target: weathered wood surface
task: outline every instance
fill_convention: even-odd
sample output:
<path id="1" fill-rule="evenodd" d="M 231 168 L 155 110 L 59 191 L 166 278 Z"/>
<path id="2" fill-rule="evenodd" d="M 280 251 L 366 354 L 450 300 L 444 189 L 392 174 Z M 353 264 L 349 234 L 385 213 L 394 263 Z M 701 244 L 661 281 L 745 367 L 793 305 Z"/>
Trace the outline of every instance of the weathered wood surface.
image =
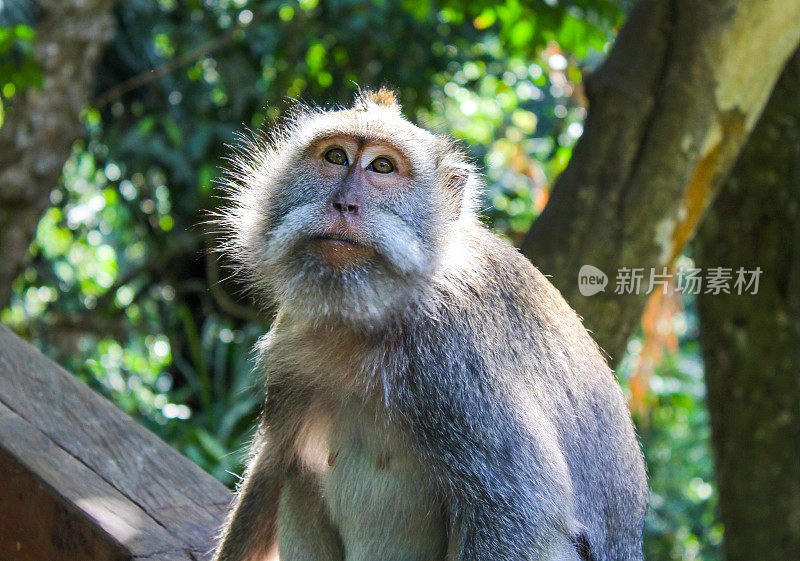
<path id="1" fill-rule="evenodd" d="M 47 357 L 0 325 L 0 559 L 5 561 L 96 560 L 150 559 L 160 561 L 197 560 L 208 559 L 213 537 L 231 497 L 225 487 Z"/>

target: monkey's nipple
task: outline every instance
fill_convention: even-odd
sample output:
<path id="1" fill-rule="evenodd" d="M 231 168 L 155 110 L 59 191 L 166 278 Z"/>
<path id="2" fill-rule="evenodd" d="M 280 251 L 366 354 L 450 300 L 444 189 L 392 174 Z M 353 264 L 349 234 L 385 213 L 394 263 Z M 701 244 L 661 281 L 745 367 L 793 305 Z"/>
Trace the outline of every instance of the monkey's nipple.
<path id="1" fill-rule="evenodd" d="M 333 466 L 338 456 L 339 452 L 337 451 L 335 452 L 331 452 L 328 457 L 327 460 L 327 465 L 329 466 Z"/>

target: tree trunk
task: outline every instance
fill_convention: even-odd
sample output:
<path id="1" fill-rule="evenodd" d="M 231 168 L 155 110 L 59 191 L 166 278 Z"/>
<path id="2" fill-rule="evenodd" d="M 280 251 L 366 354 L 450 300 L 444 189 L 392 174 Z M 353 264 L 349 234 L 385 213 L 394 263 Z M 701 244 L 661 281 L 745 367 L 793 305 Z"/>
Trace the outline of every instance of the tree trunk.
<path id="1" fill-rule="evenodd" d="M 12 282 L 24 267 L 29 246 L 34 236 L 39 219 L 49 204 L 49 194 L 57 185 L 63 166 L 82 130 L 79 114 L 90 95 L 96 65 L 105 45 L 112 37 L 113 23 L 110 10 L 114 0 L 41 0 L 35 53 L 43 73 L 42 88 L 29 88 L 17 95 L 6 108 L 5 120 L 0 130 L 0 257 L 0 310 L 8 304 Z"/>
<path id="2" fill-rule="evenodd" d="M 522 250 L 543 272 L 547 273 L 614 361 L 619 359 L 642 314 L 650 269 L 671 265 L 692 236 L 699 221 L 758 118 L 784 64 L 800 40 L 800 0 L 641 0 L 622 30 L 606 61 L 586 82 L 590 108 L 584 134 L 576 146 L 570 164 L 556 182 L 550 201 L 523 241 Z M 593 264 L 609 276 L 607 291 L 587 298 L 579 292 L 578 273 L 583 264 Z M 639 294 L 614 294 L 616 274 L 621 267 L 644 268 L 645 280 Z"/>
<path id="3" fill-rule="evenodd" d="M 756 295 L 701 295 L 698 300 L 701 323 L 701 340 L 706 367 L 706 378 L 722 518 L 725 528 L 725 547 L 728 561 L 784 561 L 800 559 L 800 50 L 788 64 L 757 127 L 699 232 L 696 241 L 696 265 L 706 270 L 712 267 L 763 269 Z"/>

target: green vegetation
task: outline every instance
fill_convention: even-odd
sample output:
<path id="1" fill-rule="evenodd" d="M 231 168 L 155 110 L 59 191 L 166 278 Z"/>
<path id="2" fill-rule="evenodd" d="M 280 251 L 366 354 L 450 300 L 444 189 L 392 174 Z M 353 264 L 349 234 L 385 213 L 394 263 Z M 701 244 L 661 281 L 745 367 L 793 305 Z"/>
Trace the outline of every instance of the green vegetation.
<path id="1" fill-rule="evenodd" d="M 15 283 L 12 300 L 0 317 L 223 482 L 233 485 L 262 395 L 249 351 L 269 323 L 250 312 L 241 287 L 208 251 L 214 240 L 204 234 L 204 213 L 219 204 L 213 191 L 236 131 L 264 128 L 291 108 L 290 99 L 326 104 L 349 103 L 357 86 L 396 86 L 407 115 L 425 126 L 458 137 L 486 172 L 485 215 L 495 229 L 518 243 L 547 201 L 550 185 L 569 160 L 587 111 L 582 74 L 600 63 L 629 7 L 627 2 L 608 0 L 470 2 L 410 0 L 317 0 L 250 2 L 246 0 L 125 0 L 115 7 L 116 35 L 97 72 L 96 96 L 82 116 L 89 137 L 76 144 L 31 247 L 32 261 Z M 647 559 L 718 560 L 722 531 L 715 514 L 716 500 L 695 315 L 691 304 L 672 321 L 681 344 L 666 355 L 650 379 L 646 400 L 637 404 L 637 419 L 649 465 L 653 495 L 647 533 Z M 0 125 L 4 103 L 37 84 L 41 76 L 31 59 L 33 15 L 20 11 L 13 25 L 0 28 Z M 637 373 L 637 338 L 619 372 L 624 383 Z"/>

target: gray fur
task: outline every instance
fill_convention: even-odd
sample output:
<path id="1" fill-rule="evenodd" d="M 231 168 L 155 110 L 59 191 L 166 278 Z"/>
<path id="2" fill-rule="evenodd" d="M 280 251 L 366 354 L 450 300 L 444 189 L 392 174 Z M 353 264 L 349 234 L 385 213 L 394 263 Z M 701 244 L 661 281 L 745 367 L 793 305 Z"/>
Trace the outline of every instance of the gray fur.
<path id="1" fill-rule="evenodd" d="M 277 534 L 281 559 L 285 561 L 341 561 L 345 558 L 342 541 L 328 514 L 319 483 L 311 474 L 295 472 L 287 476 L 282 488 L 278 510 L 279 514 Z"/>
<path id="2" fill-rule="evenodd" d="M 232 207 L 222 219 L 230 236 L 229 246 L 257 294 L 278 304 L 279 313 L 260 347 L 268 397 L 254 456 L 215 559 L 233 561 L 262 559 L 278 544 L 282 561 L 486 561 L 494 559 L 560 561 L 641 561 L 641 545 L 647 488 L 643 460 L 621 390 L 595 344 L 560 294 L 524 257 L 481 225 L 473 211 L 478 176 L 452 143 L 410 125 L 385 93 L 363 95 L 352 109 L 298 114 L 272 144 L 254 144 L 231 181 Z M 412 173 L 392 193 L 364 207 L 362 242 L 375 249 L 374 257 L 351 268 L 333 269 L 303 250 L 305 241 L 314 234 L 336 182 L 313 174 L 309 145 L 328 134 L 392 143 L 409 160 Z"/>

